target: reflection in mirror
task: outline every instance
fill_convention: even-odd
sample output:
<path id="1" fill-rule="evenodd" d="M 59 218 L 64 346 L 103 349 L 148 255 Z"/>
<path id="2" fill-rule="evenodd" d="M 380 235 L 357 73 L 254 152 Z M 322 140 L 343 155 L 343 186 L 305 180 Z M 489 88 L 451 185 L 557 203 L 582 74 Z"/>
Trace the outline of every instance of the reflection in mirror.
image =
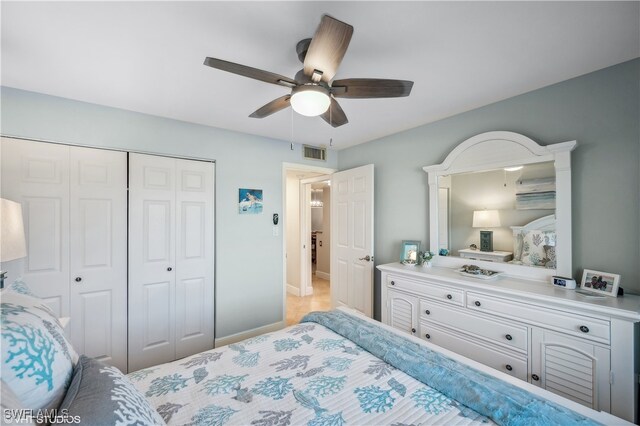
<path id="1" fill-rule="evenodd" d="M 473 259 L 515 263 L 538 267 L 555 268 L 555 206 L 556 184 L 554 163 L 550 161 L 487 171 L 454 174 L 438 177 L 439 249 L 447 249 L 450 255 Z M 543 223 L 545 229 L 533 229 L 527 225 L 533 222 L 536 226 Z M 545 221 L 535 221 L 544 217 L 551 217 Z M 474 211 L 476 219 L 474 224 Z"/>

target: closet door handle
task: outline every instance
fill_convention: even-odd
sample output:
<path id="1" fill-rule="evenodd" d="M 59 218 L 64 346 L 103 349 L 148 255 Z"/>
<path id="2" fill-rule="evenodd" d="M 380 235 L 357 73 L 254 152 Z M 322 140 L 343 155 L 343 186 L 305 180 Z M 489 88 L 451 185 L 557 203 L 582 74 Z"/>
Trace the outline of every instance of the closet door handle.
<path id="1" fill-rule="evenodd" d="M 79 283 L 82 281 L 82 278 L 78 276 L 78 277 L 75 278 L 75 281 Z"/>
<path id="2" fill-rule="evenodd" d="M 167 271 L 170 271 L 168 272 L 172 271 L 172 267 L 167 267 Z"/>

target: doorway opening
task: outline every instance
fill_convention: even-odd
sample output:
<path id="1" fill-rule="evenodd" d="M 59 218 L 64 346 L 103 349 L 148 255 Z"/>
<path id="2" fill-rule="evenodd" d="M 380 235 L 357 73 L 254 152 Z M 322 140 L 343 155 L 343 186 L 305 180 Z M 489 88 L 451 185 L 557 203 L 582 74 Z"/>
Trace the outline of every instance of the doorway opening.
<path id="1" fill-rule="evenodd" d="M 331 228 L 330 224 L 331 212 L 330 174 L 333 170 L 320 168 L 302 169 L 295 167 L 285 167 L 284 234 L 285 253 L 283 314 L 286 325 L 297 324 L 303 316 L 312 311 L 331 309 L 331 275 L 330 266 Z"/>

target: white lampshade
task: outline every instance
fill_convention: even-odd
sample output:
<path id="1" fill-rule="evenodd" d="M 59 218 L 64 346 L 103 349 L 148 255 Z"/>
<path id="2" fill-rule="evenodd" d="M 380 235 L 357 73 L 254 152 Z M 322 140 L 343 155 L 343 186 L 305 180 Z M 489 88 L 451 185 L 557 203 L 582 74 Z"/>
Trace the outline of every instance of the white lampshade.
<path id="1" fill-rule="evenodd" d="M 331 101 L 328 90 L 321 86 L 317 85 L 300 85 L 293 89 L 290 101 L 292 108 L 298 113 L 305 116 L 317 116 L 326 112 L 330 105 Z"/>
<path id="2" fill-rule="evenodd" d="M 474 211 L 473 218 L 473 228 L 492 228 L 501 226 L 500 221 L 499 214 L 497 210 L 482 210 L 478 211 Z"/>
<path id="3" fill-rule="evenodd" d="M 25 257 L 27 255 L 21 204 L 8 200 L 0 198 L 0 261 L 5 262 Z"/>

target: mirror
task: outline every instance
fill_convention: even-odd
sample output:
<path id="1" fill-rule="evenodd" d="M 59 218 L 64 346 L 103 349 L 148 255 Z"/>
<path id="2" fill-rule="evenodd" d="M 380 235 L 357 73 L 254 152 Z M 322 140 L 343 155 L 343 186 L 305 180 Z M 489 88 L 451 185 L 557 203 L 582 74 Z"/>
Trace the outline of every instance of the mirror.
<path id="1" fill-rule="evenodd" d="M 468 139 L 456 147 L 441 164 L 423 167 L 429 176 L 429 195 L 430 249 L 436 252 L 435 265 L 455 267 L 472 263 L 487 269 L 499 270 L 517 276 L 544 279 L 557 274 L 571 276 L 571 185 L 570 152 L 576 145 L 575 141 L 543 146 L 525 136 L 511 132 L 487 132 Z"/>
<path id="2" fill-rule="evenodd" d="M 487 260 L 493 256 L 495 261 L 508 262 L 555 269 L 555 255 L 550 247 L 556 246 L 555 229 L 549 229 L 536 238 L 521 232 L 515 232 L 514 228 L 522 228 L 534 221 L 550 215 L 555 217 L 555 169 L 552 161 L 509 167 L 494 170 L 460 173 L 439 177 L 439 250 L 446 249 L 450 256 L 454 256 L 477 260 Z M 481 233 L 489 235 L 487 247 L 482 246 Z M 529 237 L 524 248 L 525 237 Z"/>

